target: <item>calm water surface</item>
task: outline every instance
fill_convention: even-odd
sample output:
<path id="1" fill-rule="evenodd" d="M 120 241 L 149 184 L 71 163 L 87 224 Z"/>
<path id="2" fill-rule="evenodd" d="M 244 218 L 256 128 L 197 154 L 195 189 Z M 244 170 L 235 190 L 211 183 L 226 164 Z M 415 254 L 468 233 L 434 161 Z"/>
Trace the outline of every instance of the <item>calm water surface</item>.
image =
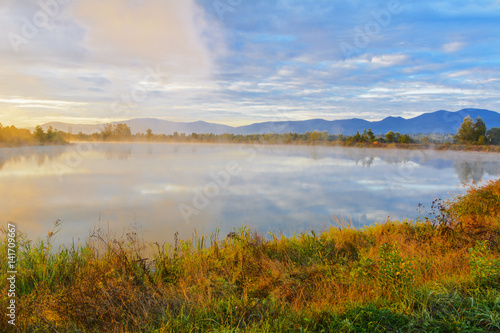
<path id="1" fill-rule="evenodd" d="M 176 231 L 180 238 L 188 239 L 195 231 L 213 232 L 219 225 L 223 234 L 243 224 L 264 233 L 272 229 L 289 235 L 307 229 L 321 230 L 332 223 L 332 216 L 347 218 L 357 227 L 383 221 L 390 217 L 396 219 L 415 218 L 419 216 L 418 203 L 429 207 L 433 197 L 449 198 L 450 194 L 463 192 L 463 184 L 472 181 L 485 181 L 498 178 L 500 169 L 499 154 L 484 153 L 416 151 L 299 146 L 255 146 L 192 144 L 111 144 L 75 144 L 70 146 L 9 148 L 0 149 L 0 211 L 2 223 L 13 221 L 32 238 L 45 236 L 57 219 L 64 221 L 57 240 L 64 243 L 86 238 L 93 229 L 101 227 L 120 235 L 134 229 L 148 241 L 171 242 Z"/>

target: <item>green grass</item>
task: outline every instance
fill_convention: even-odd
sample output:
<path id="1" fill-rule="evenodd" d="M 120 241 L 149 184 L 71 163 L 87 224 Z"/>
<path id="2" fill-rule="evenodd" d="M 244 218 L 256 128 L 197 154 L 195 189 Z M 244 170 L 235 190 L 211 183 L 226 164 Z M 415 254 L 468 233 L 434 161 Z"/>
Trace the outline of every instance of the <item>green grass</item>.
<path id="1" fill-rule="evenodd" d="M 125 239 L 112 239 L 106 235 L 96 233 L 83 245 L 54 249 L 53 244 L 59 225 L 44 239 L 33 242 L 22 234 L 18 234 L 18 266 L 17 287 L 19 307 L 16 330 L 22 332 L 392 332 L 500 332 L 500 200 L 499 196 L 500 180 L 481 188 L 472 188 L 468 193 L 445 204 L 439 214 L 421 221 L 391 221 L 357 230 L 344 225 L 333 227 L 319 234 L 310 231 L 289 238 L 271 233 L 265 237 L 242 227 L 221 238 L 218 233 L 198 236 L 192 241 L 177 241 L 172 245 L 146 244 L 154 255 L 154 261 L 141 260 L 144 242 L 133 236 Z M 1 272 L 2 305 L 8 301 L 5 269 Z M 0 247 L 5 254 L 8 244 L 3 237 Z M 5 320 L 1 321 L 0 330 L 10 329 Z M 4 254 L 1 264 L 6 268 L 6 258 Z"/>

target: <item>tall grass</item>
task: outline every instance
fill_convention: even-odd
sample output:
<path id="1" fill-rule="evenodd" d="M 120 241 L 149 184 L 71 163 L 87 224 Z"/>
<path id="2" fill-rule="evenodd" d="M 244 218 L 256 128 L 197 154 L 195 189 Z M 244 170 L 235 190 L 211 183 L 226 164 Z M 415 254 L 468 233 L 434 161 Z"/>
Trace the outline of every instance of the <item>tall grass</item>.
<path id="1" fill-rule="evenodd" d="M 397 331 L 467 332 L 500 331 L 500 200 L 498 196 L 500 185 L 498 181 L 481 188 L 472 188 L 469 193 L 444 204 L 439 216 L 420 221 L 390 221 L 361 229 L 354 229 L 344 222 L 319 234 L 312 231 L 289 237 L 272 233 L 265 237 L 242 226 L 222 238 L 219 231 L 209 235 L 196 235 L 191 241 L 176 240 L 174 245 L 146 244 L 134 235 L 116 239 L 97 231 L 82 245 L 53 249 L 53 243 L 59 224 L 43 240 L 31 241 L 22 234 L 18 236 L 18 300 L 19 306 L 17 332 L 239 332 L 374 332 Z M 2 304 L 7 301 L 4 269 L 1 276 Z M 146 245 L 151 248 L 154 260 L 144 260 L 142 253 Z M 0 246 L 4 254 L 7 246 L 4 238 Z M 1 321 L 0 329 L 7 330 L 6 320 Z M 6 266 L 6 256 L 2 256 L 2 267 Z"/>

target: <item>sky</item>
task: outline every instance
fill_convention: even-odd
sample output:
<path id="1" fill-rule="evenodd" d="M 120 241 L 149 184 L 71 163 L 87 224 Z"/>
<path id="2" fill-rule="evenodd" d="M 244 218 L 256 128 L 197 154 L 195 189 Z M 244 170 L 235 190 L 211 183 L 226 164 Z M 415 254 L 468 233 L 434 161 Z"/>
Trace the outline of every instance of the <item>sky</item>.
<path id="1" fill-rule="evenodd" d="M 362 118 L 369 120 L 379 120 L 389 116 L 413 117 L 426 112 L 441 110 L 456 111 L 465 108 L 482 108 L 500 112 L 500 1 L 422 0 L 162 0 L 0 0 L 0 124 L 28 127 L 53 121 L 84 124 L 100 123 L 138 118 L 151 118 L 187 122 L 200 120 L 236 126 L 265 121 Z"/>

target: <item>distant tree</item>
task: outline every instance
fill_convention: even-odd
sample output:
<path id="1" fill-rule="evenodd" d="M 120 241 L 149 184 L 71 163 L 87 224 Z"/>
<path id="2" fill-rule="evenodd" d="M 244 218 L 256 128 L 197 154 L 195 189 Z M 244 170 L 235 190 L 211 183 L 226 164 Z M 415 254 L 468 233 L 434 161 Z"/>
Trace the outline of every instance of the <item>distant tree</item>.
<path id="1" fill-rule="evenodd" d="M 0 123 L 0 142 L 15 146 L 25 144 L 32 144 L 40 141 L 35 137 L 34 132 L 33 133 L 27 129 L 19 129 L 12 125 L 10 126 L 2 126 Z M 1 161 L 1 155 L 0 158 Z"/>
<path id="2" fill-rule="evenodd" d="M 100 133 L 101 136 L 103 140 L 107 140 L 112 138 L 114 129 L 112 124 L 105 124 L 103 128 Z"/>
<path id="3" fill-rule="evenodd" d="M 375 137 L 371 129 L 368 129 L 368 131 L 366 131 L 366 136 L 367 134 L 368 140 L 369 142 L 373 142 L 375 141 Z"/>
<path id="4" fill-rule="evenodd" d="M 396 142 L 395 141 L 395 133 L 392 131 L 390 131 L 386 133 L 385 138 L 388 143 Z"/>
<path id="5" fill-rule="evenodd" d="M 326 141 L 326 140 L 328 136 L 327 132 L 321 132 L 315 131 L 311 133 L 310 132 L 309 139 L 307 140 L 312 141 Z"/>
<path id="6" fill-rule="evenodd" d="M 471 117 L 467 115 L 464 120 L 461 126 L 454 137 L 455 140 L 460 143 L 471 144 L 485 144 L 486 126 L 483 120 L 479 116 L 474 123 Z"/>
<path id="7" fill-rule="evenodd" d="M 500 145 L 500 127 L 495 127 L 497 128 L 491 128 L 491 129 L 487 131 L 486 136 L 488 142 L 494 145 Z"/>
<path id="8" fill-rule="evenodd" d="M 463 122 L 457 132 L 455 136 L 455 139 L 460 143 L 472 143 L 474 139 L 475 135 L 474 134 L 474 124 L 472 118 L 468 116 L 464 118 Z"/>
<path id="9" fill-rule="evenodd" d="M 153 135 L 152 132 L 153 132 L 149 127 L 146 131 L 146 136 L 149 141 L 151 139 Z"/>
<path id="10" fill-rule="evenodd" d="M 402 143 L 406 144 L 408 143 L 412 143 L 413 141 L 409 135 L 405 134 L 400 136 L 399 137 L 399 142 Z"/>
<path id="11" fill-rule="evenodd" d="M 46 141 L 50 142 L 54 139 L 55 135 L 55 133 L 52 126 L 48 126 L 50 127 L 48 128 L 46 133 L 45 136 Z"/>
<path id="12" fill-rule="evenodd" d="M 360 137 L 359 142 L 360 142 L 364 143 L 369 141 L 367 131 L 368 130 L 364 129 L 363 132 Z"/>
<path id="13" fill-rule="evenodd" d="M 45 133 L 43 129 L 40 125 L 37 125 L 33 134 L 36 139 L 41 143 L 43 143 L 45 140 Z"/>
<path id="14" fill-rule="evenodd" d="M 115 125 L 113 133 L 116 138 L 120 140 L 126 139 L 132 136 L 130 127 L 123 123 L 121 123 Z"/>
<path id="15" fill-rule="evenodd" d="M 486 143 L 486 134 L 487 128 L 485 122 L 479 117 L 477 117 L 474 126 L 474 137 L 476 143 L 481 144 L 481 145 Z"/>
<path id="16" fill-rule="evenodd" d="M 430 135 L 426 135 L 422 136 L 420 140 L 421 142 L 421 143 L 425 144 L 429 144 L 433 142 L 433 140 Z"/>

